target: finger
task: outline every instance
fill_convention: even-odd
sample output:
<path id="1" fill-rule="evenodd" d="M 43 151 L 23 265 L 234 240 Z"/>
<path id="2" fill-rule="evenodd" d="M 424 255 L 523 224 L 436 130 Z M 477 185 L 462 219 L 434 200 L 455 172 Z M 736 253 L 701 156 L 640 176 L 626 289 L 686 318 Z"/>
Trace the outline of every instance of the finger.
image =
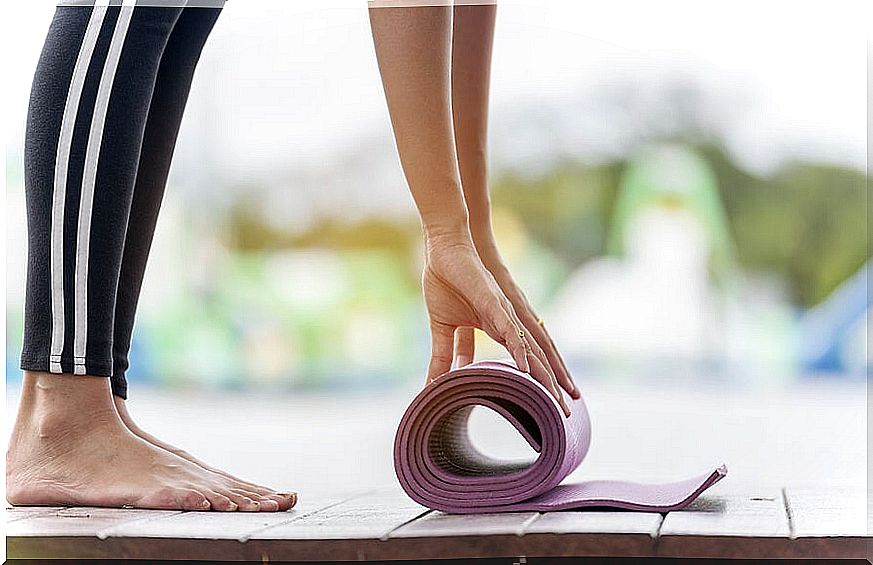
<path id="1" fill-rule="evenodd" d="M 563 412 L 566 418 L 570 416 L 570 410 L 554 378 L 538 358 L 534 356 L 531 363 L 531 375 L 547 389 L 557 401 Z"/>
<path id="2" fill-rule="evenodd" d="M 570 413 L 569 408 L 558 385 L 556 377 L 542 349 L 534 337 L 528 333 L 525 339 L 527 345 L 530 349 L 535 360 L 539 362 L 531 365 L 536 368 L 541 367 L 543 371 L 541 383 L 549 390 L 558 402 L 566 416 Z M 513 310 L 510 315 L 514 316 L 516 323 L 520 325 L 522 324 Z M 512 308 L 511 303 L 507 302 L 507 308 Z M 525 328 L 527 332 L 531 331 Z"/>
<path id="3" fill-rule="evenodd" d="M 519 370 L 526 373 L 530 372 L 530 366 L 527 357 L 527 349 L 524 342 L 518 334 L 518 328 L 512 321 L 503 308 L 497 304 L 493 314 L 489 316 L 488 323 L 483 323 L 482 328 L 493 340 L 504 347 L 508 351 Z"/>
<path id="4" fill-rule="evenodd" d="M 470 327 L 460 327 L 455 330 L 455 360 L 454 367 L 459 368 L 470 364 L 473 362 L 475 350 L 475 341 L 474 328 Z"/>
<path id="5" fill-rule="evenodd" d="M 563 389 L 575 399 L 579 398 L 580 394 L 565 364 L 563 359 L 544 325 L 532 310 L 525 308 L 520 316 L 522 320 L 530 330 L 536 341 L 541 347 L 558 382 Z"/>
<path id="6" fill-rule="evenodd" d="M 524 338 L 524 334 L 521 327 L 500 304 L 498 306 L 500 313 L 496 319 L 500 320 L 498 330 L 503 340 L 503 344 L 512 357 L 520 371 L 528 373 L 531 371 L 528 346 Z"/>
<path id="7" fill-rule="evenodd" d="M 516 288 L 513 292 L 507 293 L 507 297 L 514 306 L 519 317 L 526 326 L 531 329 L 532 333 L 544 351 L 551 367 L 556 376 L 559 383 L 574 399 L 580 398 L 581 394 L 576 386 L 568 369 L 554 342 L 540 317 L 535 312 L 529 301 L 522 291 Z"/>
<path id="8" fill-rule="evenodd" d="M 554 372 L 543 351 L 539 344 L 535 334 L 530 330 L 530 325 L 524 322 L 520 319 L 511 302 L 507 298 L 503 305 L 508 314 L 511 318 L 516 326 L 522 329 L 525 335 L 524 340 L 526 344 L 530 348 L 529 352 L 537 357 L 555 381 Z"/>
<path id="9" fill-rule="evenodd" d="M 560 372 L 564 380 L 561 381 L 562 386 L 568 391 L 572 398 L 577 399 L 581 398 L 581 392 L 569 370 L 553 339 L 543 323 L 539 323 L 549 347 L 547 354 L 551 351 L 556 363 L 560 368 Z"/>
<path id="10" fill-rule="evenodd" d="M 555 373 L 550 366 L 545 354 L 539 344 L 533 337 L 528 337 L 527 342 L 530 347 L 534 357 L 542 367 L 548 383 L 546 387 L 552 394 L 561 406 L 565 415 L 570 416 L 570 409 L 564 396 L 561 392 Z"/>
<path id="11" fill-rule="evenodd" d="M 431 336 L 432 342 L 431 357 L 427 374 L 427 384 L 433 382 L 436 378 L 449 371 L 451 368 L 453 357 L 453 346 L 454 328 L 440 323 L 431 322 Z"/>

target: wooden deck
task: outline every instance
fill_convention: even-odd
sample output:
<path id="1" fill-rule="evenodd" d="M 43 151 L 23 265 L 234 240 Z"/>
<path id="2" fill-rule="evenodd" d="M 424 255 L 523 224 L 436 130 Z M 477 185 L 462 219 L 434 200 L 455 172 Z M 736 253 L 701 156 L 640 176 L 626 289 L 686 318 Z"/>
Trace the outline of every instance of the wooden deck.
<path id="1" fill-rule="evenodd" d="M 603 511 L 452 516 L 427 511 L 407 498 L 395 485 L 391 455 L 396 424 L 416 389 L 337 397 L 312 395 L 180 394 L 140 387 L 131 400 L 131 410 L 144 428 L 241 477 L 302 494 L 298 508 L 284 514 L 194 513 L 76 508 L 15 508 L 6 513 L 7 555 L 11 558 L 113 558 L 284 561 L 324 561 L 504 557 L 506 565 L 523 557 L 746 557 L 867 557 L 869 512 L 866 492 L 867 410 L 865 389 L 824 382 L 782 388 L 743 390 L 695 383 L 693 387 L 589 384 L 586 397 L 596 429 L 591 455 L 568 482 L 606 477 L 657 482 L 692 475 L 724 460 L 731 473 L 689 509 L 667 515 Z M 473 431 L 488 453 L 502 458 L 527 454 L 527 445 L 496 417 L 475 420 Z M 15 415 L 16 392 L 7 397 L 7 414 Z"/>
<path id="2" fill-rule="evenodd" d="M 470 558 L 475 557 L 604 557 L 793 558 L 867 558 L 867 499 L 864 490 L 833 490 L 783 489 L 705 496 L 688 509 L 667 514 L 602 511 L 496 514 L 458 516 L 429 511 L 407 498 L 396 486 L 341 497 L 301 501 L 298 508 L 280 514 L 212 513 L 84 508 L 8 508 L 6 517 L 7 557 L 15 559 L 103 559 L 107 558 L 281 561 L 318 561 Z"/>

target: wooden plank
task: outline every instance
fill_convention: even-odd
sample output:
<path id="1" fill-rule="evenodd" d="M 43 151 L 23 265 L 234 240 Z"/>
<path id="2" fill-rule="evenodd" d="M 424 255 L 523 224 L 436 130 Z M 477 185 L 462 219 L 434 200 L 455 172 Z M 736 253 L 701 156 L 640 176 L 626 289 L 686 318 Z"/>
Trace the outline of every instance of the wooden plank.
<path id="1" fill-rule="evenodd" d="M 786 488 L 784 494 L 792 529 L 791 535 L 795 538 L 814 537 L 867 537 L 867 495 L 862 489 L 832 488 L 828 489 Z"/>
<path id="2" fill-rule="evenodd" d="M 429 511 L 412 501 L 397 486 L 386 489 L 381 489 L 314 513 L 292 522 L 265 529 L 252 535 L 245 545 L 250 559 L 273 561 L 341 561 L 371 559 L 380 559 L 391 552 L 383 538 L 390 532 Z"/>
<path id="3" fill-rule="evenodd" d="M 197 524 L 205 524 L 212 536 L 226 519 L 234 520 L 236 532 L 255 531 L 262 529 L 261 522 L 265 519 L 270 522 L 274 520 L 289 521 L 325 507 L 331 500 L 323 499 L 301 500 L 296 509 L 282 513 L 269 513 L 165 512 L 123 510 L 124 513 L 145 513 L 153 518 L 118 524 L 111 522 L 106 527 L 90 522 L 88 530 L 74 531 L 64 522 L 59 525 L 54 519 L 48 528 L 39 523 L 46 535 L 39 537 L 7 537 L 7 554 L 13 558 L 60 559 L 64 558 L 87 559 L 125 559 L 161 560 L 183 558 L 211 561 L 231 561 L 260 560 L 260 554 L 253 553 L 238 539 L 219 539 L 179 537 L 188 528 L 188 533 L 197 528 Z M 122 512 L 117 510 L 97 509 L 100 514 Z M 149 537 L 150 535 L 165 536 L 171 537 Z"/>
<path id="4" fill-rule="evenodd" d="M 805 558 L 823 557 L 836 558 L 869 558 L 868 547 L 870 540 L 867 524 L 869 511 L 866 493 L 861 489 L 826 489 L 788 488 L 783 490 L 784 498 L 790 521 L 794 549 L 797 556 Z"/>
<path id="5" fill-rule="evenodd" d="M 396 528 L 425 513 L 427 509 L 411 500 L 399 488 L 393 487 L 389 489 L 381 489 L 330 507 L 322 511 L 312 513 L 297 520 L 265 529 L 254 534 L 251 539 L 380 539 Z"/>
<path id="6" fill-rule="evenodd" d="M 66 507 L 47 507 L 31 506 L 15 507 L 7 506 L 5 510 L 4 521 L 7 524 L 14 521 L 21 520 L 42 515 L 52 515 L 59 511 L 64 509 Z"/>
<path id="7" fill-rule="evenodd" d="M 154 520 L 177 514 L 180 511 L 160 511 L 156 510 L 75 507 L 57 510 L 51 513 L 35 515 L 21 520 L 17 520 L 7 524 L 6 531 L 6 537 L 98 537 L 99 533 L 110 528 L 137 521 L 147 521 Z"/>
<path id="8" fill-rule="evenodd" d="M 296 512 L 266 514 L 224 513 L 186 513 L 127 510 L 72 508 L 14 521 L 6 552 L 13 558 L 69 558 L 88 559 L 131 558 L 153 560 L 177 558 L 207 560 L 316 561 L 495 558 L 524 556 L 551 557 L 710 557 L 721 558 L 862 557 L 867 535 L 813 537 L 813 533 L 858 532 L 843 526 L 841 507 L 857 507 L 847 496 L 787 490 L 785 499 L 779 489 L 746 495 L 730 494 L 704 497 L 683 511 L 671 513 L 662 519 L 659 514 L 586 510 L 582 512 L 499 514 L 464 516 L 428 512 L 396 488 L 369 493 L 324 507 L 327 499 L 302 500 Z M 828 509 L 823 523 L 815 525 L 816 508 Z M 792 501 L 797 510 L 790 522 L 784 501 Z M 791 523 L 797 527 L 794 538 L 791 534 Z"/>
<path id="9" fill-rule="evenodd" d="M 89 536 L 59 537 L 7 537 L 7 555 L 8 559 L 83 560 L 108 560 L 135 559 L 147 561 L 159 561 L 181 559 L 190 559 L 208 561 L 244 561 L 249 559 L 243 549 L 245 545 L 233 540 L 205 540 L 146 538 L 113 538 L 101 539 Z"/>
<path id="10" fill-rule="evenodd" d="M 412 521 L 389 533 L 388 538 L 443 537 L 469 536 L 522 535 L 526 525 L 539 518 L 540 514 L 536 512 L 500 513 L 469 515 L 455 515 L 434 511 L 420 518 Z"/>
<path id="11" fill-rule="evenodd" d="M 788 517 L 784 507 L 781 492 L 777 489 L 768 489 L 763 491 L 744 495 L 732 494 L 703 496 L 682 511 L 670 512 L 665 518 L 660 529 L 656 550 L 658 556 L 683 557 L 708 557 L 753 559 L 784 556 L 789 547 L 790 535 Z"/>
<path id="12" fill-rule="evenodd" d="M 653 539 L 657 536 L 663 518 L 661 514 L 648 512 L 587 511 L 556 512 L 546 513 L 524 530 L 525 535 L 537 533 L 572 534 L 582 533 L 641 534 Z"/>
<path id="13" fill-rule="evenodd" d="M 559 512 L 547 513 L 524 529 L 524 537 L 539 536 L 538 544 L 544 547 L 560 548 L 561 555 L 576 556 L 619 557 L 650 556 L 654 554 L 656 538 L 663 519 L 662 514 L 643 512 L 627 512 L 587 510 L 583 511 Z"/>
<path id="14" fill-rule="evenodd" d="M 684 510 L 669 513 L 664 520 L 659 533 L 661 538 L 673 535 L 710 535 L 752 537 L 790 537 L 788 518 L 783 505 L 781 491 L 769 490 L 749 495 L 725 495 L 701 497 Z"/>
<path id="15" fill-rule="evenodd" d="M 302 498 L 294 508 L 285 512 L 187 512 L 175 514 L 159 520 L 140 521 L 132 522 L 109 528 L 100 533 L 104 537 L 197 539 L 214 540 L 223 539 L 245 541 L 253 533 L 296 520 L 302 517 L 353 497 L 353 495 L 340 496 L 312 499 Z"/>

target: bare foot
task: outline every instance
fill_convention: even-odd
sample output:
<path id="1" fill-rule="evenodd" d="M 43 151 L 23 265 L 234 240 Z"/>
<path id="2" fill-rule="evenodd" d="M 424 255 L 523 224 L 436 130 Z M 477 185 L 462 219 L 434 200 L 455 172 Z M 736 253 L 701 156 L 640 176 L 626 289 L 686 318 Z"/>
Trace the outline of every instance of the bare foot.
<path id="1" fill-rule="evenodd" d="M 121 420 L 111 398 L 108 379 L 97 377 L 25 373 L 19 410 L 7 453 L 7 500 L 15 505 L 79 505 L 113 507 L 127 506 L 152 509 L 275 511 L 279 509 L 278 501 L 252 498 L 236 482 L 156 446 L 132 433 Z"/>
<path id="2" fill-rule="evenodd" d="M 279 493 L 266 487 L 240 479 L 222 470 L 209 465 L 182 449 L 163 441 L 140 428 L 133 420 L 128 410 L 126 401 L 118 396 L 113 396 L 114 404 L 122 422 L 132 433 L 145 441 L 180 457 L 206 470 L 224 477 L 236 485 L 233 489 L 251 498 L 259 501 L 268 500 L 274 500 L 279 506 L 279 510 L 289 510 L 296 502 L 296 493 Z"/>

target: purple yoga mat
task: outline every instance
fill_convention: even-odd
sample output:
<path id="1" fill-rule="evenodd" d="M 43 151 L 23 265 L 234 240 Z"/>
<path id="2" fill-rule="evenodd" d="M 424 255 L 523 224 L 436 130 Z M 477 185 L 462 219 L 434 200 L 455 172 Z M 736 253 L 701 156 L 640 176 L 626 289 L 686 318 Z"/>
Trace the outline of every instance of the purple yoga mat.
<path id="1" fill-rule="evenodd" d="M 448 372 L 426 387 L 412 402 L 401 420 L 395 439 L 394 454 L 395 470 L 401 486 L 412 499 L 429 508 L 454 513 L 566 510 L 585 507 L 604 507 L 661 512 L 683 508 L 727 474 L 727 468 L 721 466 L 701 476 L 667 484 L 644 484 L 621 481 L 601 480 L 562 485 L 562 481 L 583 462 L 591 443 L 591 424 L 583 399 L 571 401 L 571 417 L 565 418 L 559 406 L 545 388 L 528 375 L 503 362 L 484 361 Z M 475 405 L 491 408 L 509 421 L 539 455 L 533 463 L 508 463 L 484 456 L 472 446 L 468 431 L 468 419 Z"/>

